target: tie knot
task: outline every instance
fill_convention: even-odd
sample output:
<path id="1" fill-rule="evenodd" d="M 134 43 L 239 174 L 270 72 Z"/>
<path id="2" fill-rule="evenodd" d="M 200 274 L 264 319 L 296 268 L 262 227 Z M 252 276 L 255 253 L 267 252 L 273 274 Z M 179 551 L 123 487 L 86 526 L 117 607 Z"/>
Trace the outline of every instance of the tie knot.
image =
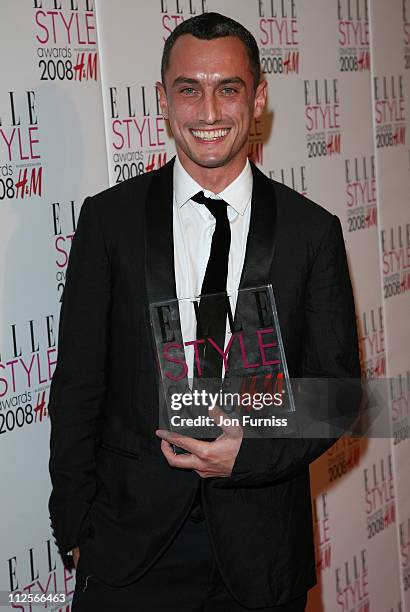
<path id="1" fill-rule="evenodd" d="M 228 204 L 222 199 L 214 199 L 205 197 L 204 192 L 200 191 L 195 195 L 190 198 L 197 203 L 205 205 L 208 210 L 209 210 L 216 220 L 220 219 L 221 220 L 227 219 L 227 208 Z"/>

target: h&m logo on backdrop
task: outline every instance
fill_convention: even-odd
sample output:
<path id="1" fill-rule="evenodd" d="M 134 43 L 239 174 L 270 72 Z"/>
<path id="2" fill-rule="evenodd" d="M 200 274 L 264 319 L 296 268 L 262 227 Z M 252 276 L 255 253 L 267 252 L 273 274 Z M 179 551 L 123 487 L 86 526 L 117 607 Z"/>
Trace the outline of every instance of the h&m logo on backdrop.
<path id="1" fill-rule="evenodd" d="M 346 201 L 348 209 L 348 226 L 349 232 L 354 232 L 376 226 L 377 222 L 376 180 L 375 173 L 375 160 L 373 155 L 369 157 L 354 158 L 345 160 Z"/>
<path id="2" fill-rule="evenodd" d="M 300 65 L 299 31 L 297 5 L 296 0 L 258 0 L 259 31 L 257 41 L 260 48 L 262 72 L 266 75 L 281 75 L 298 74 Z"/>
<path id="3" fill-rule="evenodd" d="M 374 77 L 374 91 L 376 131 L 376 144 L 377 148 L 391 147 L 406 144 L 405 89 L 403 75 L 389 75 L 387 76 L 378 76 Z"/>
<path id="4" fill-rule="evenodd" d="M 37 99 L 36 92 L 32 90 L 22 92 L 10 91 L 1 95 L 0 102 L 0 201 L 5 200 L 23 199 L 42 195 L 43 178 L 41 162 L 41 155 L 37 109 Z"/>
<path id="5" fill-rule="evenodd" d="M 37 48 L 38 64 L 41 81 L 75 81 L 79 82 L 92 81 L 97 81 L 98 77 L 97 38 L 94 7 L 94 0 L 33 0 L 35 33 L 35 39 L 39 47 Z"/>
<path id="6" fill-rule="evenodd" d="M 330 526 L 330 522 L 328 504 L 328 492 L 324 492 L 312 500 L 313 511 L 314 529 L 316 568 L 317 572 L 320 572 L 331 567 L 331 549 Z"/>
<path id="7" fill-rule="evenodd" d="M 370 71 L 370 65 L 369 32 L 368 7 L 368 0 L 337 0 L 338 29 L 339 37 L 339 68 L 341 72 L 355 72 Z"/>
<path id="8" fill-rule="evenodd" d="M 382 261 L 384 292 L 384 298 L 386 299 L 403 294 L 410 290 L 410 223 L 393 227 L 381 231 Z"/>
<path id="9" fill-rule="evenodd" d="M 160 168 L 167 160 L 167 154 L 166 150 L 167 140 L 165 122 L 159 103 L 159 93 L 154 84 L 150 86 L 141 85 L 109 86 L 109 93 L 111 124 L 111 148 L 113 152 L 112 157 L 116 184 L 134 176 Z"/>
<path id="10" fill-rule="evenodd" d="M 341 612 L 368 612 L 370 609 L 369 586 L 368 582 L 369 578 L 367 560 L 367 550 L 363 548 L 360 552 L 345 560 L 343 564 L 335 569 L 336 599 L 336 604 Z"/>
<path id="11" fill-rule="evenodd" d="M 304 80 L 303 84 L 304 88 L 305 121 L 308 158 L 329 157 L 341 154 L 341 133 L 340 110 L 339 82 L 337 78 L 324 78 L 318 79 Z"/>
<path id="12" fill-rule="evenodd" d="M 163 40 L 165 41 L 175 28 L 186 19 L 207 12 L 206 0 L 160 0 L 160 8 L 162 16 Z"/>
<path id="13" fill-rule="evenodd" d="M 392 415 L 392 420 L 394 443 L 396 445 L 410 438 L 410 371 L 408 370 L 399 374 L 398 377 L 390 379 L 390 395 Z"/>
<path id="14" fill-rule="evenodd" d="M 384 377 L 386 373 L 386 365 L 385 344 L 383 322 L 383 314 L 382 307 L 381 306 L 363 312 L 361 318 L 358 322 L 359 336 L 359 349 L 362 372 L 364 380 L 372 380 L 380 377 Z"/>
<path id="15" fill-rule="evenodd" d="M 380 459 L 369 467 L 364 468 L 363 473 L 364 495 L 367 530 L 367 536 L 369 540 L 378 535 L 395 522 L 396 510 L 395 503 L 394 482 L 394 478 L 392 462 L 392 455 L 389 454 L 385 457 Z"/>

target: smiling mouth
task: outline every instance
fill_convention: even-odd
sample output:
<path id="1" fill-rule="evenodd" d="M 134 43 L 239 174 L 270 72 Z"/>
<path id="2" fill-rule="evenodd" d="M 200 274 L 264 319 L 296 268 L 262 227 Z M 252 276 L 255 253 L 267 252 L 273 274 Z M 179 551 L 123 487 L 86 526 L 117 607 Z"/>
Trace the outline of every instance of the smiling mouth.
<path id="1" fill-rule="evenodd" d="M 201 130 L 191 129 L 191 133 L 196 139 L 211 142 L 224 138 L 229 132 L 230 128 L 225 129 Z"/>

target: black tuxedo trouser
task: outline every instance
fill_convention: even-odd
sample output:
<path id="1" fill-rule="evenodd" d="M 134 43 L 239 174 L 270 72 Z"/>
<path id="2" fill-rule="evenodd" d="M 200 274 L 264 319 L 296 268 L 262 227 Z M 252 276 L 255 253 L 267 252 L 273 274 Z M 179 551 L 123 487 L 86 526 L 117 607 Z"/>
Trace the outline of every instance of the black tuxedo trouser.
<path id="1" fill-rule="evenodd" d="M 198 519 L 198 508 L 195 509 L 178 533 L 171 544 L 157 562 L 137 581 L 126 587 L 110 587 L 94 576 L 91 570 L 83 566 L 80 559 L 77 570 L 76 585 L 72 606 L 72 612 L 113 612 L 117 611 L 134 612 L 239 612 L 251 609 L 238 604 L 225 587 L 212 555 L 206 522 Z M 287 612 L 301 612 L 305 610 L 307 596 L 305 595 L 282 606 L 256 609 L 260 611 Z"/>

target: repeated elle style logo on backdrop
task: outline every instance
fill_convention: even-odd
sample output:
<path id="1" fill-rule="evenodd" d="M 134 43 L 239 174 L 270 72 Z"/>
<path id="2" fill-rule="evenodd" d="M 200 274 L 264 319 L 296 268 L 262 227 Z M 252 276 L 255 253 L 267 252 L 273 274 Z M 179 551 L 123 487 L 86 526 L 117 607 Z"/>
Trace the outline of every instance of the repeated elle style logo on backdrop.
<path id="1" fill-rule="evenodd" d="M 21 200 L 34 196 L 41 197 L 43 192 L 43 175 L 40 130 L 38 115 L 38 105 L 37 92 L 33 90 L 19 90 L 0 93 L 0 161 L 0 201 Z"/>
<path id="2" fill-rule="evenodd" d="M 376 187 L 375 160 L 374 155 L 367 157 L 366 156 L 344 159 L 345 170 L 346 202 L 348 209 L 348 215 L 347 219 L 349 232 L 355 232 L 377 226 L 377 200 Z"/>
<path id="3" fill-rule="evenodd" d="M 33 0 L 34 18 L 33 24 L 35 41 L 37 45 L 37 63 L 40 81 L 75 81 L 80 82 L 97 81 L 98 73 L 97 35 L 96 30 L 94 7 L 94 0 Z"/>
<path id="4" fill-rule="evenodd" d="M 404 78 L 402 74 L 388 74 L 390 75 L 375 76 L 373 81 L 374 93 L 374 107 L 376 127 L 376 145 L 377 149 L 388 147 L 395 147 L 406 143 L 405 90 Z"/>
<path id="5" fill-rule="evenodd" d="M 364 499 L 365 507 L 367 536 L 368 540 L 378 536 L 391 525 L 396 522 L 396 506 L 395 495 L 394 476 L 391 452 L 388 455 L 371 464 L 366 466 L 363 470 Z"/>
<path id="6" fill-rule="evenodd" d="M 392 420 L 392 430 L 395 446 L 410 438 L 410 370 L 408 369 L 402 372 L 395 378 L 390 380 L 390 396 Z M 408 586 L 410 589 L 410 582 Z"/>
<path id="7" fill-rule="evenodd" d="M 59 571 L 60 567 L 59 558 L 52 543 L 52 539 L 50 538 L 45 541 L 39 541 L 35 546 L 27 544 L 23 551 L 16 552 L 5 560 L 8 572 L 8 600 L 12 609 L 22 610 L 24 612 L 31 612 L 36 608 L 41 610 L 52 609 L 59 612 L 68 611 L 70 599 L 74 593 L 75 583 L 75 574 L 69 569 L 63 566 L 62 572 Z M 33 599 L 30 603 L 30 594 Z"/>
<path id="8" fill-rule="evenodd" d="M 330 521 L 330 511 L 328 501 L 328 495 L 327 491 L 325 491 L 312 500 L 313 518 L 315 548 L 316 570 L 318 574 L 331 567 L 331 555 L 332 551 Z"/>
<path id="9" fill-rule="evenodd" d="M 65 285 L 66 273 L 72 241 L 75 234 L 80 207 L 80 203 L 73 200 L 70 201 L 52 202 L 50 206 L 51 208 L 51 218 L 52 236 L 55 252 L 57 290 L 59 297 L 59 301 L 61 304 Z"/>
<path id="10" fill-rule="evenodd" d="M 369 29 L 368 12 L 368 0 L 356 0 L 356 3 L 349 0 L 337 0 L 338 25 L 339 43 L 339 68 L 340 72 L 355 72 L 370 71 L 370 66 Z"/>
<path id="11" fill-rule="evenodd" d="M 305 164 L 300 166 L 292 166 L 284 168 L 284 167 L 277 169 L 269 170 L 269 177 L 286 185 L 303 195 L 308 196 L 308 189 L 307 170 Z"/>
<path id="12" fill-rule="evenodd" d="M 348 558 L 346 558 L 342 564 L 335 568 L 336 598 L 335 604 L 339 612 L 370 612 L 369 573 L 368 552 L 365 547 Z"/>
<path id="13" fill-rule="evenodd" d="M 386 300 L 403 294 L 410 291 L 410 223 L 406 223 L 381 230 L 382 264 L 384 297 Z"/>
<path id="14" fill-rule="evenodd" d="M 128 84 L 124 86 L 115 85 L 109 86 L 109 102 L 111 133 L 111 146 L 113 167 L 115 176 L 115 184 L 130 178 L 159 168 L 167 162 L 167 141 L 165 121 L 160 107 L 158 90 L 155 85 L 136 85 Z"/>
<path id="15" fill-rule="evenodd" d="M 332 157 L 341 153 L 341 134 L 340 99 L 339 82 L 338 78 L 326 78 L 305 79 L 303 83 L 304 91 L 305 122 L 307 153 L 308 158 L 313 158 Z"/>
<path id="16" fill-rule="evenodd" d="M 46 390 L 49 386 L 57 360 L 56 335 L 57 331 L 54 314 L 46 314 L 40 320 L 32 318 L 17 324 L 13 322 L 8 325 L 4 333 L 0 356 L 0 437 L 19 429 L 38 423 L 45 422 L 48 416 L 45 400 Z"/>
<path id="17" fill-rule="evenodd" d="M 299 74 L 300 66 L 300 54 L 298 9 L 296 0 L 258 0 L 258 20 L 259 30 L 257 34 L 257 40 L 260 49 L 262 73 L 266 75 L 284 75 Z"/>
<path id="18" fill-rule="evenodd" d="M 369 2 L 365 0 L 336 0 L 308 5 L 332 39 L 332 56 L 316 63 L 318 43 L 317 33 L 305 31 L 309 21 L 303 0 L 250 0 L 241 4 L 243 22 L 250 23 L 260 49 L 263 72 L 271 90 L 270 104 L 274 117 L 272 133 L 258 120 L 252 125 L 249 155 L 268 175 L 329 208 L 342 219 L 358 296 L 359 334 L 364 380 L 386 377 L 386 352 L 379 278 L 361 277 L 355 249 L 358 242 L 370 250 L 378 234 L 365 230 L 380 225 L 384 292 L 389 307 L 405 301 L 410 269 L 409 232 L 404 217 L 396 217 L 393 201 L 383 223 L 377 199 L 370 103 L 362 96 L 356 118 L 369 122 L 369 138 L 350 133 L 346 86 L 355 94 L 363 83 L 374 95 L 376 157 L 383 154 L 381 165 L 403 153 L 410 159 L 406 137 L 406 70 L 410 69 L 410 0 L 396 0 L 398 58 L 381 73 L 369 74 L 378 64 L 369 55 Z M 79 110 L 90 96 L 97 105 L 99 95 L 90 93 L 100 78 L 95 11 L 105 25 L 112 19 L 131 19 L 141 36 L 146 28 L 138 18 L 138 2 L 123 0 L 124 9 L 114 0 L 27 0 L 25 14 L 29 24 L 29 39 L 23 49 L 35 83 L 6 84 L 0 101 L 0 204 L 14 212 L 29 196 L 46 208 L 46 231 L 51 263 L 49 279 L 56 303 L 61 299 L 69 253 L 83 197 L 103 188 L 104 180 L 89 172 L 89 179 L 76 190 L 57 191 L 51 199 L 47 186 L 46 162 L 55 152 L 47 149 L 43 91 L 64 89 L 65 95 L 81 96 Z M 342 438 L 324 455 L 321 467 L 329 486 L 315 497 L 313 509 L 317 565 L 324 586 L 324 608 L 358 612 L 381 607 L 387 612 L 398 612 L 396 585 L 377 585 L 378 548 L 384 537 L 394 539 L 397 502 L 398 543 L 404 592 L 410 591 L 410 516 L 400 496 L 400 481 L 392 482 L 388 451 L 369 448 L 356 438 Z M 112 184 L 160 167 L 172 156 L 172 141 L 168 136 L 155 88 L 163 43 L 180 22 L 207 11 L 222 10 L 225 5 L 212 0 L 157 0 L 144 4 L 144 16 L 149 15 L 153 53 L 144 55 L 144 66 L 128 60 L 134 52 L 134 41 L 123 40 L 124 49 L 112 49 L 102 34 L 101 47 L 108 50 L 104 67 L 105 116 Z M 16 435 L 45 433 L 48 425 L 46 394 L 55 364 L 58 321 L 47 306 L 34 314 L 31 306 L 18 305 L 16 320 L 7 318 L 0 341 L 0 440 L 12 446 Z M 31 542 L 27 533 L 17 542 L 12 534 L 3 555 L 4 585 L 15 592 L 42 589 L 72 593 L 74 576 L 61 570 L 53 542 L 42 536 Z M 389 383 L 394 449 L 404 451 L 409 437 L 409 372 L 406 365 L 399 366 L 400 375 Z M 338 525 L 336 507 L 342 502 L 352 481 L 361 508 L 349 537 Z M 106 157 L 83 127 L 76 133 L 92 153 Z M 325 198 L 320 187 L 330 185 L 336 175 L 340 180 L 334 200 Z M 236 2 L 226 3 L 226 13 L 235 18 Z M 355 538 L 354 544 L 343 553 L 346 538 Z M 386 317 L 387 334 L 395 323 Z M 378 188 L 384 176 L 378 176 Z"/>
<path id="19" fill-rule="evenodd" d="M 359 465 L 361 456 L 360 438 L 345 437 L 341 437 L 327 452 L 327 467 L 329 484 L 343 477 Z"/>
<path id="20" fill-rule="evenodd" d="M 358 320 L 359 338 L 359 350 L 363 380 L 369 381 L 386 376 L 386 365 L 385 338 L 383 322 L 383 310 L 381 305 L 363 312 Z"/>
<path id="21" fill-rule="evenodd" d="M 207 12 L 206 0 L 160 0 L 161 21 L 163 40 L 164 42 L 176 27 L 185 20 L 196 15 Z"/>

